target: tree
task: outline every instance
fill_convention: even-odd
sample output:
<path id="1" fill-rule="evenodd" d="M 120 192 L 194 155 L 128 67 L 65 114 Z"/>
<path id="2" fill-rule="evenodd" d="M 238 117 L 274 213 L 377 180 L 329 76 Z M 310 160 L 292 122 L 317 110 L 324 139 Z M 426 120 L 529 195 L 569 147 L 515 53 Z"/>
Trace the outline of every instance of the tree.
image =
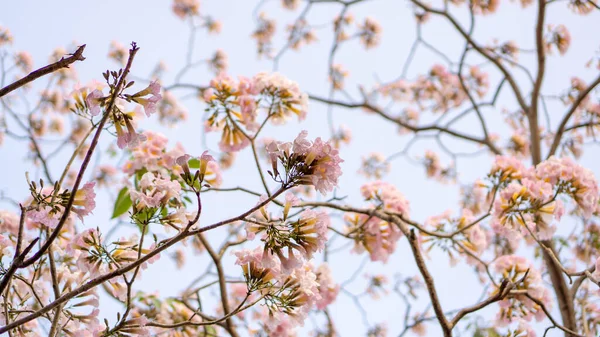
<path id="1" fill-rule="evenodd" d="M 595 223 L 600 215 L 595 139 L 600 123 L 598 55 L 592 55 L 587 41 L 572 39 L 568 27 L 580 31 L 599 17 L 595 1 L 522 1 L 518 4 L 479 1 L 427 3 L 415 0 L 403 3 L 403 13 L 415 27 L 413 44 L 397 47 L 408 33 L 387 30 L 375 14 L 390 13 L 393 5 L 372 0 L 286 0 L 253 4 L 254 29 L 231 27 L 237 43 L 254 43 L 261 64 L 274 71 L 232 71 L 226 47 L 208 55 L 198 43 L 198 33 L 218 35 L 225 26 L 196 0 L 173 0 L 171 17 L 189 25 L 189 42 L 175 53 L 186 57 L 171 73 L 161 61 L 145 77 L 137 63 L 148 64 L 144 44 L 112 42 L 107 56 L 115 67 L 83 86 L 75 70 L 89 63 L 86 42 L 69 49 L 56 49 L 47 65 L 34 71 L 31 54 L 14 50 L 10 27 L 0 27 L 1 87 L 0 133 L 7 169 L 26 172 L 27 188 L 8 172 L 0 217 L 0 332 L 15 336 L 282 336 L 315 334 L 320 336 L 408 334 L 424 336 L 597 336 L 600 332 L 600 227 Z M 362 59 L 388 42 L 407 57 L 374 81 L 359 76 L 382 69 Z M 528 21 L 519 36 L 487 36 L 477 27 L 508 23 L 515 14 Z M 286 57 L 293 60 L 289 73 L 318 73 L 315 59 L 323 62 L 317 82 L 328 83 L 305 87 L 285 71 Z M 572 65 L 569 53 L 589 61 L 587 65 Z M 336 123 L 339 119 L 356 126 L 352 128 Z M 424 182 L 408 184 L 420 174 Z M 227 44 L 227 31 L 219 43 Z"/>

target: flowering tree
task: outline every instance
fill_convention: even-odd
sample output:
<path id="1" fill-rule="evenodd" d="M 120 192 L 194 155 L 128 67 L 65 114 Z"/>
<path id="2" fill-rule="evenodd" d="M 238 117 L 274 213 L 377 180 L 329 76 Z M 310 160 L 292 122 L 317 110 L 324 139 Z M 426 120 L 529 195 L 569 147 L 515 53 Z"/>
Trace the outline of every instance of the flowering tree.
<path id="1" fill-rule="evenodd" d="M 197 0 L 174 0 L 171 8 L 176 17 L 190 24 L 190 38 L 185 61 L 170 78 L 162 62 L 147 77 L 136 73 L 135 63 L 145 48 L 113 42 L 107 56 L 115 67 L 83 86 L 75 70 L 86 62 L 85 45 L 54 51 L 48 64 L 34 71 L 31 54 L 14 50 L 10 28 L 0 26 L 0 138 L 8 165 L 25 152 L 26 197 L 4 193 L 0 218 L 0 332 L 15 336 L 278 336 L 311 335 L 321 336 L 362 335 L 477 336 L 598 336 L 600 332 L 600 210 L 596 166 L 586 168 L 585 145 L 594 143 L 600 120 L 600 103 L 594 91 L 600 82 L 598 54 L 558 89 L 548 79 L 572 45 L 568 27 L 548 19 L 551 9 L 570 10 L 582 20 L 599 20 L 595 0 L 519 2 L 524 11 L 535 11 L 530 31 L 532 46 L 479 34 L 475 26 L 492 19 L 503 5 L 496 0 L 480 1 L 408 2 L 416 36 L 398 73 L 390 68 L 386 79 L 349 85 L 351 73 L 362 69 L 345 66 L 339 51 L 356 43 L 369 52 L 397 33 L 386 34 L 376 18 L 360 14 L 373 0 L 286 0 L 255 4 L 253 32 L 237 32 L 254 40 L 257 55 L 277 69 L 289 51 L 326 45 L 328 57 L 322 79 L 329 79 L 325 93 L 314 92 L 275 70 L 244 76 L 230 75 L 227 52 L 219 49 L 208 58 L 195 58 L 197 33 L 219 34 L 223 24 L 202 10 Z M 414 166 L 424 169 L 424 177 L 460 193 L 443 208 L 417 217 L 395 176 Z M 357 152 L 351 139 L 375 139 L 390 126 L 400 134 L 385 134 L 387 157 L 375 145 L 365 153 L 359 168 L 350 165 Z M 157 130 L 165 126 L 202 134 L 201 149 L 195 154 L 189 137 L 167 137 Z M 352 131 L 334 120 L 338 113 L 365 115 L 365 123 Z M 428 40 L 424 33 L 431 24 L 435 34 L 453 34 L 453 51 Z M 276 17 L 281 10 L 295 14 L 279 39 Z M 463 181 L 468 172 L 457 169 L 462 161 L 482 167 L 475 178 Z M 188 79 L 200 65 L 208 65 L 211 81 Z M 421 186 L 411 204 L 427 204 L 432 192 Z M 189 112 L 195 104 L 202 104 L 202 124 L 194 125 Z M 469 301 L 453 298 L 451 292 L 468 284 Z M 301 122 L 308 117 L 328 127 L 321 137 L 315 136 L 318 126 Z M 326 24 L 311 21 L 310 14 L 325 10 Z M 142 283 L 155 270 L 162 274 L 159 283 Z M 376 315 L 381 298 L 390 319 Z M 297 121 L 305 131 L 291 135 L 289 131 Z M 173 293 L 171 282 L 189 284 Z M 423 52 L 433 55 L 434 62 L 428 64 Z M 362 322 L 347 322 L 355 314 Z M 142 126 L 147 118 L 158 122 Z M 182 269 L 177 275 L 164 271 Z"/>

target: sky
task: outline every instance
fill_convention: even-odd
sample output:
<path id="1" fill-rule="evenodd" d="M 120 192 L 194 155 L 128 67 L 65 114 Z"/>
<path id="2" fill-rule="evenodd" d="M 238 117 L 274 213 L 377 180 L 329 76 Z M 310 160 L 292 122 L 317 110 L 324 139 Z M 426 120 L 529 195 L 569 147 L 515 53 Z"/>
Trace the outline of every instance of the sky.
<path id="1" fill-rule="evenodd" d="M 74 65 L 83 84 L 99 78 L 105 69 L 115 69 L 119 66 L 106 58 L 112 40 L 125 44 L 135 41 L 140 48 L 131 72 L 137 78 L 147 78 L 158 62 L 163 61 L 169 68 L 163 82 L 168 85 L 185 62 L 190 27 L 171 12 L 171 1 L 93 1 L 6 1 L 0 13 L 0 25 L 8 27 L 14 35 L 16 50 L 26 50 L 34 56 L 35 68 L 43 66 L 55 48 L 86 44 L 85 61 Z M 411 7 L 408 1 L 374 0 L 351 8 L 358 22 L 369 16 L 378 19 L 383 29 L 380 47 L 365 51 L 356 40 L 342 46 L 336 56 L 335 62 L 343 65 L 350 73 L 345 85 L 353 99 L 360 100 L 358 85 L 368 89 L 379 83 L 391 81 L 399 76 L 415 37 L 415 27 Z M 261 71 L 272 71 L 275 67 L 270 59 L 257 57 L 255 43 L 251 38 L 258 1 L 242 0 L 203 0 L 200 11 L 222 22 L 223 29 L 220 35 L 209 35 L 202 31 L 196 35 L 193 60 L 208 59 L 219 47 L 229 55 L 229 74 L 251 76 Z M 352 144 L 341 149 L 344 172 L 336 195 L 347 196 L 346 203 L 363 206 L 357 190 L 367 179 L 357 174 L 362 157 L 372 152 L 379 152 L 387 156 L 397 153 L 411 138 L 398 134 L 396 127 L 360 110 L 336 108 L 332 111 L 334 125 L 346 124 L 353 132 Z M 548 11 L 548 23 L 566 24 L 574 39 L 566 56 L 550 56 L 543 91 L 549 95 L 561 93 L 569 85 L 571 76 L 576 75 L 588 82 L 598 71 L 585 68 L 585 63 L 600 49 L 597 32 L 600 15 L 575 16 L 561 3 L 555 3 Z M 328 96 L 327 61 L 333 36 L 331 22 L 341 8 L 336 4 L 319 4 L 311 9 L 306 19 L 316 27 L 317 42 L 298 51 L 287 50 L 281 58 L 276 70 L 298 83 L 303 91 L 323 97 Z M 411 218 L 422 220 L 451 208 L 457 213 L 458 185 L 426 181 L 423 168 L 406 159 L 398 158 L 391 163 L 391 172 L 384 178 L 395 185 L 411 202 Z M 399 298 L 391 293 L 378 302 L 366 301 L 368 325 L 363 319 L 350 298 L 342 292 L 330 310 L 341 336 L 353 336 L 376 323 L 387 322 L 391 337 L 399 332 L 405 307 Z M 496 38 L 501 41 L 514 40 L 525 49 L 534 50 L 535 5 L 523 10 L 517 2 L 502 1 L 498 13 L 478 21 L 474 37 L 484 45 Z M 432 252 L 428 262 L 445 309 L 450 310 L 476 302 L 483 290 L 466 265 L 450 266 L 442 253 Z M 169 137 L 171 146 L 179 141 L 189 153 L 199 155 L 204 149 L 216 150 L 217 135 L 208 135 L 205 143 L 202 136 L 203 105 L 183 89 L 176 92 L 188 109 L 190 119 L 176 128 L 160 127 L 154 118 L 142 124 L 143 129 L 160 131 Z M 159 288 L 161 296 L 175 295 L 203 270 L 207 262 L 206 255 L 189 259 L 184 270 L 176 270 L 172 263 L 162 263 L 147 269 L 137 287 L 146 291 Z M 17 199 L 27 197 L 27 186 L 22 172 L 33 169 L 23 156 L 24 144 L 7 139 L 0 149 L 0 158 L 10 160 L 11 164 L 3 166 L 0 190 Z M 280 140 L 292 140 L 300 130 L 307 129 L 310 137 L 329 137 L 326 105 L 311 102 L 307 120 L 301 123 L 293 122 L 283 127 L 269 126 L 265 135 Z M 373 263 L 346 289 L 359 294 L 365 287 L 364 273 L 412 276 L 416 271 L 406 240 L 401 239 L 396 252 L 387 264 Z M 256 200 L 242 195 L 214 194 L 205 198 L 202 223 L 207 224 L 237 214 L 255 204 Z M 456 60 L 464 44 L 441 18 L 433 18 L 422 30 L 424 38 Z M 238 157 L 237 166 L 224 174 L 224 187 L 241 185 L 261 190 L 257 171 L 247 163 L 252 161 L 248 150 Z M 262 1 L 261 11 L 278 20 L 278 32 L 274 45 L 277 51 L 284 45 L 283 34 L 285 27 L 299 15 L 304 3 L 294 12 L 282 10 L 278 0 Z M 468 183 L 484 175 L 490 168 L 490 156 L 484 155 L 473 158 L 460 158 L 457 164 L 460 183 Z M 364 256 L 349 257 L 347 253 L 331 255 L 329 262 L 338 281 L 346 280 L 359 267 Z M 408 71 L 408 78 L 413 78 L 445 60 L 420 47 Z M 486 109 L 484 113 L 494 126 L 502 123 L 502 108 L 514 109 L 516 103 L 508 91 L 503 91 L 497 109 Z M 115 224 L 105 222 L 110 209 L 111 193 L 105 193 L 92 219 L 84 224 L 109 228 Z M 182 77 L 181 82 L 205 85 L 213 76 L 204 64 Z M 582 163 L 599 175 L 598 147 L 588 146 Z M 432 140 L 415 145 L 409 156 L 417 159 L 426 149 L 440 150 Z M 548 103 L 554 129 L 564 109 L 561 104 Z M 477 133 L 475 119 L 467 119 L 459 124 L 461 131 Z M 118 306 L 110 301 L 103 301 L 102 306 L 107 317 L 114 317 Z M 449 141 L 455 150 L 470 152 L 478 148 L 463 143 Z M 524 54 L 521 61 L 534 70 L 534 57 Z M 230 257 L 228 275 L 240 276 Z M 422 309 L 428 305 L 425 293 L 414 307 Z M 50 164 L 56 171 L 61 167 L 63 156 Z M 430 324 L 428 336 L 439 336 L 439 330 Z M 527 89 L 526 77 L 520 73 L 516 79 Z M 500 78 L 493 72 L 489 80 L 495 84 Z M 454 10 L 459 19 L 465 17 L 465 11 Z M 471 58 L 471 63 L 480 63 L 481 59 Z M 442 155 L 442 160 L 446 163 L 451 159 Z M 554 330 L 547 336 L 559 336 Z M 507 131 L 500 126 L 495 132 Z M 213 240 L 221 239 L 217 232 Z"/>

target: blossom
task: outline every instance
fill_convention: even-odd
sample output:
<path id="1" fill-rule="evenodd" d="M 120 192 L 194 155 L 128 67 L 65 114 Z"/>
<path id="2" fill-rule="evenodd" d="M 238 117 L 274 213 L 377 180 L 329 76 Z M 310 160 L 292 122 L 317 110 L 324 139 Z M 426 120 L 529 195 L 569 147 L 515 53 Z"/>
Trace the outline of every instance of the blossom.
<path id="1" fill-rule="evenodd" d="M 95 201 L 96 194 L 94 193 L 95 182 L 88 182 L 81 188 L 76 191 L 75 194 L 72 211 L 78 215 L 81 220 L 83 220 L 83 216 L 86 216 L 90 214 L 96 206 Z"/>
<path id="2" fill-rule="evenodd" d="M 307 185 L 313 185 L 316 190 L 324 194 L 332 190 L 337 184 L 338 178 L 342 174 L 340 166 L 343 161 L 339 156 L 338 151 L 330 142 L 323 142 L 321 138 L 317 138 L 313 143 L 306 139 L 308 132 L 303 130 L 296 138 L 293 143 L 273 142 L 268 145 L 266 149 L 272 163 L 273 171 L 272 172 L 274 179 L 280 175 L 278 168 L 278 161 L 282 161 L 286 170 L 286 182 Z"/>
<path id="3" fill-rule="evenodd" d="M 335 65 L 334 64 L 330 70 L 330 72 L 329 79 L 334 89 L 339 90 L 343 89 L 344 85 L 344 81 L 345 79 L 349 74 L 350 73 L 341 66 L 343 65 L 335 64 Z"/>
<path id="4" fill-rule="evenodd" d="M 544 286 L 540 272 L 524 257 L 515 255 L 505 255 L 498 258 L 494 263 L 494 270 L 501 275 L 503 279 L 506 279 L 514 284 L 515 290 L 521 290 L 530 296 L 538 300 L 545 305 L 549 311 L 551 307 L 550 291 Z M 516 319 L 524 319 L 529 322 L 534 316 L 538 322 L 546 318 L 545 314 L 539 305 L 521 293 L 517 293 L 508 296 L 499 302 L 500 310 L 498 314 L 498 321 L 500 325 L 505 325 Z"/>
<path id="5" fill-rule="evenodd" d="M 119 118 L 115 117 L 115 120 L 114 124 L 117 136 L 117 144 L 120 149 L 127 147 L 133 148 L 146 141 L 147 139 L 144 134 L 137 133 L 132 123 L 133 118 L 131 115 L 135 114 L 135 110 L 133 113 L 127 114 L 120 114 Z M 126 130 L 123 130 L 122 124 L 126 124 L 125 125 Z"/>
<path id="6" fill-rule="evenodd" d="M 85 101 L 89 109 L 91 115 L 94 116 L 98 115 L 100 112 L 100 107 L 101 99 L 104 99 L 103 94 L 101 90 L 96 89 L 89 93 L 85 99 Z"/>
<path id="7" fill-rule="evenodd" d="M 361 193 L 366 200 L 381 202 L 384 210 L 395 212 L 407 217 L 409 216 L 409 203 L 401 193 L 391 184 L 381 181 L 375 181 L 364 184 L 361 188 Z"/>
<path id="8" fill-rule="evenodd" d="M 199 8 L 200 4 L 198 0 L 174 0 L 172 7 L 173 12 L 181 19 L 185 19 L 187 15 L 188 16 L 192 16 L 199 15 Z"/>
<path id="9" fill-rule="evenodd" d="M 569 3 L 569 8 L 574 12 L 581 15 L 586 15 L 592 12 L 596 7 L 596 0 L 570 0 Z"/>
<path id="10" fill-rule="evenodd" d="M 313 30 L 305 19 L 298 19 L 292 25 L 288 25 L 287 29 L 289 33 L 288 39 L 288 43 L 291 48 L 297 50 L 304 44 L 308 45 L 317 40 L 316 36 Z"/>
<path id="11" fill-rule="evenodd" d="M 385 174 L 389 172 L 390 168 L 390 164 L 386 159 L 381 153 L 374 152 L 365 157 L 362 158 L 362 162 L 360 170 L 358 172 L 369 178 L 373 177 L 377 179 L 381 179 Z"/>
<path id="12" fill-rule="evenodd" d="M 295 10 L 299 5 L 300 1 L 298 0 L 281 0 L 282 6 L 287 9 L 290 10 Z"/>
<path id="13" fill-rule="evenodd" d="M 114 60 L 120 64 L 124 66 L 126 64 L 128 56 L 128 51 L 126 47 L 120 43 L 116 41 L 112 41 L 110 45 L 109 54 L 108 52 L 108 57 Z"/>
<path id="14" fill-rule="evenodd" d="M 56 228 L 59 222 L 61 214 L 57 212 L 51 208 L 47 206 L 39 206 L 39 208 L 31 211 L 27 212 L 27 217 L 32 221 L 46 226 L 52 229 Z"/>
<path id="15" fill-rule="evenodd" d="M 484 15 L 493 14 L 497 9 L 499 5 L 499 0 L 477 0 L 473 2 L 473 8 L 475 13 Z"/>
<path id="16" fill-rule="evenodd" d="M 163 98 L 158 106 L 158 118 L 161 123 L 165 123 L 169 126 L 172 126 L 179 122 L 186 120 L 188 115 L 187 109 L 179 103 L 175 96 L 169 91 L 165 91 Z"/>
<path id="17" fill-rule="evenodd" d="M 22 72 L 28 73 L 32 71 L 33 65 L 33 60 L 31 54 L 25 51 L 20 51 L 22 52 L 18 52 L 15 56 L 15 63 L 17 67 L 22 68 L 20 69 L 24 71 Z"/>
<path id="18" fill-rule="evenodd" d="M 12 34 L 8 28 L 0 26 L 0 47 L 6 44 L 12 44 L 13 40 L 13 38 Z"/>
<path id="19" fill-rule="evenodd" d="M 149 206 L 153 208 L 158 207 L 165 206 L 168 201 L 173 198 L 179 199 L 181 190 L 181 186 L 179 182 L 164 178 L 160 174 L 155 175 L 151 172 L 146 172 L 139 181 L 139 191 L 134 190 L 130 190 L 130 196 L 138 211 Z"/>
<path id="20" fill-rule="evenodd" d="M 359 35 L 362 43 L 364 44 L 365 48 L 369 49 L 376 46 L 380 43 L 382 29 L 379 23 L 374 19 L 370 17 L 367 17 L 362 25 L 358 26 L 359 31 Z"/>
<path id="21" fill-rule="evenodd" d="M 19 223 L 20 221 L 19 216 L 12 212 L 4 210 L 0 210 L 0 233 L 17 235 L 19 228 Z"/>
<path id="22" fill-rule="evenodd" d="M 539 164 L 535 169 L 535 173 L 538 178 L 548 182 L 553 185 L 557 192 L 569 195 L 578 205 L 585 217 L 589 218 L 595 210 L 597 206 L 600 191 L 599 190 L 597 181 L 591 171 L 579 165 L 571 159 L 567 157 L 561 158 L 552 157 L 547 160 Z"/>
<path id="23" fill-rule="evenodd" d="M 212 58 L 208 60 L 210 62 L 208 62 L 210 69 L 211 70 L 216 74 L 218 74 L 222 72 L 226 72 L 228 67 L 228 57 L 226 53 L 221 49 L 217 49 Z"/>
<path id="24" fill-rule="evenodd" d="M 318 310 L 322 310 L 330 304 L 334 302 L 339 292 L 340 286 L 339 284 L 335 283 L 329 267 L 327 263 L 323 263 L 317 268 L 316 273 L 316 281 L 318 284 L 318 294 L 320 295 L 320 299 L 316 301 L 315 305 Z"/>
<path id="25" fill-rule="evenodd" d="M 391 254 L 395 251 L 396 243 L 402 234 L 398 228 L 394 225 L 375 217 L 371 217 L 365 214 L 349 213 L 345 213 L 344 218 L 347 225 L 346 232 L 355 242 L 353 252 L 360 253 L 366 250 L 369 254 L 371 261 L 380 261 L 385 263 Z"/>
<path id="26" fill-rule="evenodd" d="M 571 43 L 571 36 L 569 32 L 565 26 L 561 24 L 555 27 L 552 25 L 548 25 L 548 30 L 546 38 L 546 51 L 551 52 L 553 44 L 555 45 L 560 54 L 563 55 L 566 53 Z"/>
<path id="27" fill-rule="evenodd" d="M 162 99 L 162 95 L 160 93 L 161 87 L 158 81 L 152 81 L 148 87 L 132 96 L 132 100 L 143 106 L 145 112 L 148 117 L 152 114 L 156 112 L 157 108 L 157 103 Z M 150 97 L 145 98 L 148 94 Z"/>
<path id="28" fill-rule="evenodd" d="M 67 250 L 73 257 L 77 259 L 77 264 L 81 271 L 85 272 L 89 272 L 92 277 L 101 273 L 106 270 L 107 266 L 103 264 L 103 260 L 100 258 L 103 252 L 102 245 L 101 236 L 97 229 L 91 228 L 83 231 L 75 236 L 69 245 Z"/>
<path id="29" fill-rule="evenodd" d="M 264 12 L 261 12 L 256 20 L 258 21 L 256 30 L 251 35 L 257 42 L 258 55 L 270 55 L 271 51 L 271 43 L 276 30 L 276 22 L 272 19 L 268 18 Z"/>
<path id="30" fill-rule="evenodd" d="M 279 73 L 270 73 L 262 72 L 254 76 L 253 80 L 256 90 L 263 95 L 272 97 L 271 109 L 270 107 L 273 124 L 281 124 L 287 120 L 293 114 L 297 115 L 298 120 L 304 120 L 306 117 L 308 102 L 308 95 L 301 91 L 299 85 L 295 82 L 290 80 Z"/>

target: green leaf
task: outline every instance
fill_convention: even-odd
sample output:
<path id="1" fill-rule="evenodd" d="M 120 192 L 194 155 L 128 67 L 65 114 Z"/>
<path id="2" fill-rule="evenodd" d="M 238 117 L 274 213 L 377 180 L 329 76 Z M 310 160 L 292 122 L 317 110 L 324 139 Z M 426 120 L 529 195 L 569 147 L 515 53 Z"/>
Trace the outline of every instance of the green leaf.
<path id="1" fill-rule="evenodd" d="M 116 218 L 127 212 L 132 205 L 132 202 L 130 198 L 128 189 L 127 187 L 123 187 L 120 191 L 117 197 L 117 199 L 115 203 L 113 212 L 112 219 Z"/>
<path id="2" fill-rule="evenodd" d="M 193 158 L 188 161 L 188 166 L 193 169 L 199 169 L 200 165 L 200 160 L 196 158 Z"/>
<path id="3" fill-rule="evenodd" d="M 209 337 L 216 336 L 217 336 L 216 329 L 212 326 L 206 326 L 204 327 L 204 331 L 202 335 L 203 336 Z"/>

